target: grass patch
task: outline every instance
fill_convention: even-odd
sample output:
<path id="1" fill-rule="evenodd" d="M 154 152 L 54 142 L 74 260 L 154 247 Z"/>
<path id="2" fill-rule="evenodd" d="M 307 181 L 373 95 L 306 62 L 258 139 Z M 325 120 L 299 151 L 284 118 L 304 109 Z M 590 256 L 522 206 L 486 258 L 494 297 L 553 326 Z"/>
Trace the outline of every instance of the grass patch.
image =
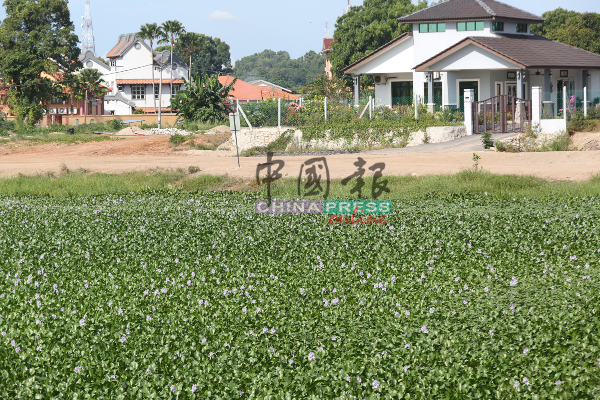
<path id="1" fill-rule="evenodd" d="M 116 140 L 123 139 L 107 136 L 101 136 L 92 134 L 54 135 L 44 134 L 39 136 L 16 136 L 11 138 L 11 142 L 25 142 L 33 144 L 56 143 L 66 144 L 79 143 L 97 142 L 109 140 Z"/>
<path id="2" fill-rule="evenodd" d="M 259 187 L 254 179 L 243 179 L 224 176 L 203 175 L 195 175 L 197 166 L 190 169 L 173 172 L 131 172 L 119 174 L 88 173 L 84 171 L 63 171 L 58 175 L 51 174 L 32 176 L 19 175 L 15 178 L 0 178 L 0 193 L 5 195 L 26 196 L 43 196 L 56 197 L 133 193 L 151 190 L 174 190 L 188 192 L 222 190 L 229 190 L 260 193 L 266 196 L 266 190 L 264 186 Z M 383 193 L 379 199 L 406 200 L 486 197 L 507 200 L 526 198 L 532 200 L 548 200 L 560 198 L 591 197 L 598 196 L 600 192 L 600 174 L 596 175 L 584 182 L 559 181 L 553 182 L 530 176 L 500 175 L 479 171 L 468 170 L 456 174 L 416 176 L 385 176 L 381 179 L 387 180 L 390 193 Z M 293 178 L 274 181 L 271 191 L 273 197 L 294 199 L 298 197 L 297 180 Z M 339 180 L 332 180 L 330 186 L 329 199 L 350 199 L 359 197 L 349 194 L 355 182 L 351 182 L 345 187 Z M 372 178 L 366 177 L 361 198 L 371 199 Z"/>
<path id="3" fill-rule="evenodd" d="M 564 133 L 549 141 L 541 146 L 537 151 L 543 152 L 552 151 L 568 151 L 571 142 L 569 134 Z"/>

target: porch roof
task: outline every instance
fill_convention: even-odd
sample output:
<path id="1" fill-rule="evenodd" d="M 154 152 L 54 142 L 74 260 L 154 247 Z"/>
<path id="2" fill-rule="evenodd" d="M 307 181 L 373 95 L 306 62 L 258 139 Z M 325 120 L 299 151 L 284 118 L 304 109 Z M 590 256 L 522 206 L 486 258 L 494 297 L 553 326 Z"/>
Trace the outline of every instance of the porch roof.
<path id="1" fill-rule="evenodd" d="M 497 34 L 493 37 L 468 37 L 464 39 L 413 68 L 417 72 L 429 71 L 434 64 L 466 46 L 473 45 L 479 47 L 524 69 L 562 68 L 567 69 L 600 69 L 600 55 L 593 53 L 536 35 L 512 34 Z"/>
<path id="2" fill-rule="evenodd" d="M 382 46 L 376 49 L 372 52 L 346 67 L 343 71 L 346 74 L 351 73 L 353 69 L 354 69 L 362 65 L 384 52 L 388 50 L 394 46 L 413 36 L 412 31 L 403 34 L 392 40 L 388 42 Z"/>

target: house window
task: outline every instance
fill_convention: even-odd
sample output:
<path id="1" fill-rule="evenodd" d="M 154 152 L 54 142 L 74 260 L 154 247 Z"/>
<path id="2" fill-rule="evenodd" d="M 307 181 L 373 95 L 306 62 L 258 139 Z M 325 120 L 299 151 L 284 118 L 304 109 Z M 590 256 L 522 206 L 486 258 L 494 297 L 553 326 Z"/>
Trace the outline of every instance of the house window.
<path id="1" fill-rule="evenodd" d="M 420 24 L 419 27 L 419 32 L 422 33 L 430 33 L 441 32 L 445 32 L 446 28 L 446 24 L 444 23 L 430 23 L 428 24 Z"/>
<path id="2" fill-rule="evenodd" d="M 173 85 L 172 88 L 172 93 L 170 94 L 175 95 L 176 95 L 178 91 L 179 92 L 181 90 L 180 85 Z"/>
<path id="3" fill-rule="evenodd" d="M 494 21 L 493 23 L 492 21 L 492 30 L 498 32 L 503 32 L 504 30 L 504 22 L 498 22 Z"/>
<path id="4" fill-rule="evenodd" d="M 155 99 L 159 99 L 159 85 L 154 85 L 154 95 Z"/>
<path id="5" fill-rule="evenodd" d="M 112 67 L 116 67 L 116 60 L 111 60 L 110 62 L 110 66 Z"/>
<path id="6" fill-rule="evenodd" d="M 516 29 L 517 33 L 527 33 L 528 31 L 527 24 L 519 23 L 520 24 L 516 24 Z"/>
<path id="7" fill-rule="evenodd" d="M 401 82 L 392 82 L 391 87 L 392 102 L 392 106 L 407 105 L 413 105 L 413 81 L 403 81 Z"/>
<path id="8" fill-rule="evenodd" d="M 132 85 L 132 98 L 135 99 L 145 99 L 145 85 Z"/>
<path id="9" fill-rule="evenodd" d="M 458 22 L 457 25 L 457 31 L 483 31 L 484 29 L 484 22 L 482 21 L 471 21 L 467 22 Z"/>

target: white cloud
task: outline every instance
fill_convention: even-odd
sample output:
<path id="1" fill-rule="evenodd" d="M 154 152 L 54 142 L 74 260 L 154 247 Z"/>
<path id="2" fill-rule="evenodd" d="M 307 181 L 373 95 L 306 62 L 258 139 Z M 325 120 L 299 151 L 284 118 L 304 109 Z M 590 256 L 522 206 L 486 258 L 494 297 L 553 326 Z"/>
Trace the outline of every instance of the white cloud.
<path id="1" fill-rule="evenodd" d="M 210 14 L 209 19 L 209 20 L 214 21 L 239 21 L 239 18 L 236 17 L 230 13 L 225 11 L 215 11 Z"/>

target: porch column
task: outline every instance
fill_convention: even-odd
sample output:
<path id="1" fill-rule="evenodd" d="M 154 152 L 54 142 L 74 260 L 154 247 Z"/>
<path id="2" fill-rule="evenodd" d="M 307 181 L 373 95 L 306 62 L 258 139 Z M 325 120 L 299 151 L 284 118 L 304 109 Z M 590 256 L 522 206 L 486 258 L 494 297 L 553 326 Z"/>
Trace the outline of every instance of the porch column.
<path id="1" fill-rule="evenodd" d="M 360 96 L 360 75 L 354 75 L 354 79 L 353 77 L 354 83 L 354 92 L 355 96 L 354 101 L 355 106 L 357 107 L 359 106 Z"/>
<path id="2" fill-rule="evenodd" d="M 531 105 L 532 103 L 532 122 L 531 120 L 532 128 L 536 124 L 540 125 L 541 121 L 541 116 L 542 94 L 542 88 L 538 86 L 532 88 L 532 100 Z"/>
<path id="3" fill-rule="evenodd" d="M 517 98 L 522 99 L 524 98 L 523 93 L 523 79 L 524 71 L 521 69 L 517 69 Z"/>
<path id="4" fill-rule="evenodd" d="M 584 112 L 587 118 L 587 103 L 587 94 L 587 90 L 589 86 L 589 80 L 588 76 L 589 72 L 588 70 L 582 70 L 582 84 L 584 103 Z"/>
<path id="5" fill-rule="evenodd" d="M 465 89 L 464 94 L 464 121 L 467 135 L 473 135 L 473 106 L 472 102 L 474 97 L 474 89 Z"/>
<path id="6" fill-rule="evenodd" d="M 434 113 L 435 111 L 435 104 L 433 95 L 434 91 L 434 89 L 433 71 L 429 71 L 427 74 L 428 90 L 428 102 L 427 106 L 429 114 L 430 113 Z"/>
<path id="7" fill-rule="evenodd" d="M 550 69 L 544 69 L 544 84 L 543 91 L 542 96 L 543 94 L 543 118 L 548 119 L 553 118 L 555 110 L 553 109 L 552 96 L 552 73 Z"/>

